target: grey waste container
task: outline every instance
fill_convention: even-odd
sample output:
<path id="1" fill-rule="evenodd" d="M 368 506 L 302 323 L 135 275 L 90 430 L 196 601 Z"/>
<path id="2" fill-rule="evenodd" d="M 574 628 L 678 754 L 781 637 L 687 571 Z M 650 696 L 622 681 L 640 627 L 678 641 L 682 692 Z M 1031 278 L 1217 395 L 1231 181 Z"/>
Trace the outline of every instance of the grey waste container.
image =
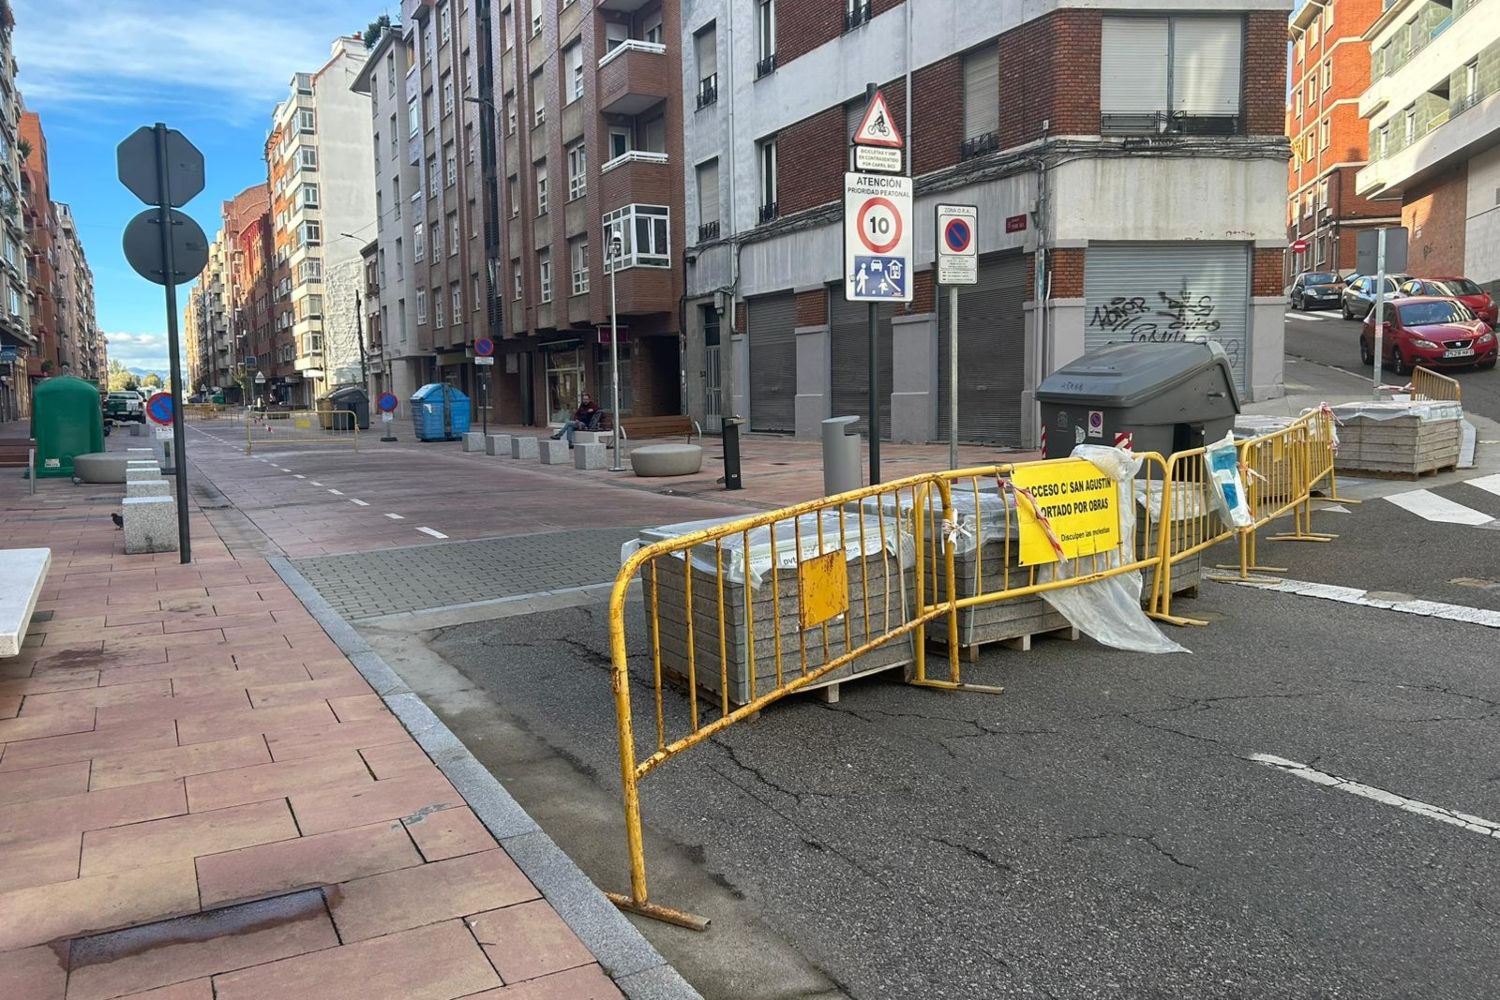
<path id="1" fill-rule="evenodd" d="M 832 495 L 859 488 L 862 484 L 862 475 L 860 453 L 860 436 L 853 430 L 860 418 L 856 416 L 841 416 L 822 420 L 822 449 L 825 495 Z"/>
<path id="2" fill-rule="evenodd" d="M 360 430 L 368 430 L 370 426 L 370 415 L 369 396 L 363 388 L 351 386 L 335 390 L 326 397 L 332 404 L 332 410 L 352 412 Z"/>
<path id="3" fill-rule="evenodd" d="M 1240 405 L 1229 360 L 1217 343 L 1138 343 L 1113 345 L 1086 354 L 1048 376 L 1037 390 L 1045 443 L 1044 458 L 1067 457 L 1078 444 L 1116 445 L 1128 441 L 1136 452 L 1156 451 L 1165 456 L 1218 440 L 1231 430 Z"/>

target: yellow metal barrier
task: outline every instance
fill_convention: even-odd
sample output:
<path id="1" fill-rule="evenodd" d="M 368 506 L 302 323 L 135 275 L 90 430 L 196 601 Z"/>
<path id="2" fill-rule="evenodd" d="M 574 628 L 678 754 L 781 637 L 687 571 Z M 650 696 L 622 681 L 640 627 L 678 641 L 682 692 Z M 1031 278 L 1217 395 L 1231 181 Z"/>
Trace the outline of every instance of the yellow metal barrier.
<path id="1" fill-rule="evenodd" d="M 1159 566 L 1152 579 L 1151 616 L 1179 625 L 1201 625 L 1207 622 L 1171 615 L 1171 605 L 1173 594 L 1172 580 L 1176 565 L 1235 535 L 1234 529 L 1220 514 L 1209 472 L 1205 447 L 1173 454 L 1167 464 L 1160 504 Z"/>
<path id="2" fill-rule="evenodd" d="M 188 403 L 183 406 L 183 410 L 186 420 L 199 422 L 206 421 L 238 421 L 243 417 L 244 408 L 225 404 L 199 403 Z"/>
<path id="3" fill-rule="evenodd" d="M 1423 396 L 1431 400 L 1462 402 L 1461 385 L 1457 380 L 1420 366 L 1411 371 L 1411 385 L 1415 394 Z"/>
<path id="4" fill-rule="evenodd" d="M 357 451 L 360 432 L 355 413 L 348 411 L 316 410 L 273 411 L 248 413 L 245 420 L 247 456 L 253 453 L 257 446 L 262 449 L 305 446 L 350 447 Z"/>
<path id="5" fill-rule="evenodd" d="M 1042 511 L 1059 511 L 1055 495 L 1039 497 L 1016 481 L 1069 468 L 1069 459 L 920 475 L 696 530 L 641 547 L 625 559 L 610 596 L 610 643 L 631 886 L 629 894 L 608 894 L 622 908 L 694 929 L 706 927 L 704 919 L 649 901 L 638 783 L 662 763 L 793 693 L 862 674 L 899 667 L 913 686 L 997 694 L 1003 689 L 964 683 L 960 663 L 961 626 L 1007 629 L 1032 620 L 1026 610 L 999 623 L 981 614 L 1001 602 L 1042 604 L 1039 595 L 1161 566 L 1158 530 L 1147 515 L 1127 546 L 1121 537 L 1064 561 L 1024 565 L 1022 521 L 1044 528 L 1053 547 L 1077 549 L 1084 541 L 1053 531 Z M 639 581 L 647 644 L 637 648 L 634 676 L 625 618 L 627 592 Z M 1161 493 L 1167 464 L 1155 453 L 1140 456 L 1144 469 L 1133 489 Z M 946 679 L 927 675 L 928 625 L 939 624 L 947 664 Z M 636 730 L 633 697 L 639 688 L 649 697 L 654 725 L 645 736 Z M 1107 510 L 1134 527 L 1135 511 L 1121 511 L 1118 485 L 1106 478 Z M 666 698 L 664 686 L 674 679 L 685 688 L 685 699 Z"/>

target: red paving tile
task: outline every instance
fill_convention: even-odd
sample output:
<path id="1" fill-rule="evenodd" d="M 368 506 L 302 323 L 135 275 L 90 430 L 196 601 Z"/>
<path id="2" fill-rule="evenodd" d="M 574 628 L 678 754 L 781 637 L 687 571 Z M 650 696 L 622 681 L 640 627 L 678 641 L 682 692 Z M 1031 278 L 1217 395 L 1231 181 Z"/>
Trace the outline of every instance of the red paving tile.
<path id="1" fill-rule="evenodd" d="M 594 957 L 544 900 L 537 900 L 467 917 L 466 922 L 504 981 L 509 985 L 592 963 Z"/>
<path id="2" fill-rule="evenodd" d="M 497 846 L 493 837 L 469 808 L 452 808 L 430 813 L 419 814 L 402 821 L 405 828 L 426 861 L 432 862 L 488 850 Z"/>
<path id="3" fill-rule="evenodd" d="M 386 821 L 376 824 L 204 856 L 197 859 L 200 894 L 205 907 L 234 901 L 272 895 L 307 887 L 336 884 L 367 876 L 419 865 L 423 860 L 399 822 Z"/>
<path id="4" fill-rule="evenodd" d="M 0 996 L 8 1000 L 64 1000 L 67 978 L 66 952 L 59 954 L 57 949 L 40 946 L 7 952 L 0 952 Z"/>
<path id="5" fill-rule="evenodd" d="M 354 880 L 327 891 L 329 908 L 343 942 L 359 941 L 447 919 L 474 914 L 536 898 L 537 891 L 502 850 L 495 850 Z"/>

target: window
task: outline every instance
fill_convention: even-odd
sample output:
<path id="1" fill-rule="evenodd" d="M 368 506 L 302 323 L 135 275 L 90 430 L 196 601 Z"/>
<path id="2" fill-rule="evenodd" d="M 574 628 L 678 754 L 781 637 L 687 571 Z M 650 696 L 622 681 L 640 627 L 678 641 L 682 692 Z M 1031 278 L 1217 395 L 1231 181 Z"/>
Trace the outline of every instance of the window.
<path id="1" fill-rule="evenodd" d="M 416 295 L 416 301 L 417 321 L 419 325 L 425 325 L 427 321 L 427 294 L 426 289 L 418 288 Z"/>
<path id="2" fill-rule="evenodd" d="M 301 282 L 317 282 L 322 280 L 322 261 L 314 257 L 309 257 L 301 262 L 299 269 L 299 277 Z"/>
<path id="3" fill-rule="evenodd" d="M 463 311 L 462 307 L 463 303 L 461 285 L 458 281 L 450 284 L 451 314 L 455 325 L 461 322 L 461 318 Z"/>
<path id="4" fill-rule="evenodd" d="M 458 254 L 461 242 L 459 216 L 455 211 L 448 214 L 449 248 L 449 255 L 453 256 Z"/>
<path id="5" fill-rule="evenodd" d="M 541 160 L 534 164 L 534 172 L 536 188 L 537 215 L 543 215 L 548 213 L 548 181 L 546 160 Z"/>
<path id="6" fill-rule="evenodd" d="M 777 216 L 777 146 L 775 138 L 771 138 L 758 143 L 757 154 L 759 205 L 759 222 L 765 223 Z"/>
<path id="7" fill-rule="evenodd" d="M 663 43 L 664 35 L 662 15 L 659 11 L 649 16 L 644 24 L 643 33 L 644 40 L 648 43 L 659 45 Z"/>
<path id="8" fill-rule="evenodd" d="M 518 300 L 522 298 L 523 288 L 523 278 L 520 259 L 512 259 L 512 265 L 513 287 L 513 298 Z"/>
<path id="9" fill-rule="evenodd" d="M 611 263 L 608 244 L 606 248 L 606 270 L 640 267 L 670 268 L 669 224 L 670 214 L 667 206 L 632 204 L 604 216 L 604 230 L 607 241 L 620 240 L 618 259 Z"/>
<path id="10" fill-rule="evenodd" d="M 545 87 L 541 70 L 531 75 L 530 81 L 532 105 L 533 109 L 534 127 L 543 125 L 546 119 L 545 96 Z"/>
<path id="11" fill-rule="evenodd" d="M 304 354 L 316 354 L 321 353 L 323 349 L 322 336 L 320 333 L 311 333 L 304 334 L 303 341 Z"/>
<path id="12" fill-rule="evenodd" d="M 423 120 L 423 126 L 425 130 L 432 130 L 435 126 L 435 120 L 433 100 L 433 91 L 429 88 L 423 92 L 422 102 Z"/>
<path id="13" fill-rule="evenodd" d="M 401 217 L 401 197 L 399 176 L 392 179 L 393 207 L 392 218 L 398 221 Z"/>
<path id="14" fill-rule="evenodd" d="M 485 300 L 482 294 L 479 277 L 476 273 L 471 276 L 471 295 L 475 310 L 477 311 Z"/>
<path id="15" fill-rule="evenodd" d="M 535 37 L 541 33 L 542 29 L 542 19 L 541 0 L 530 0 L 531 5 L 531 36 Z"/>
<path id="16" fill-rule="evenodd" d="M 696 189 L 700 222 L 699 227 L 699 240 L 716 239 L 720 235 L 719 167 L 717 159 L 712 159 L 696 167 Z"/>
<path id="17" fill-rule="evenodd" d="M 507 178 L 507 202 L 509 206 L 511 218 L 519 215 L 518 179 L 516 175 L 512 175 Z"/>
<path id="18" fill-rule="evenodd" d="M 399 281 L 404 279 L 404 269 L 403 240 L 398 238 L 395 242 L 395 277 Z"/>
<path id="19" fill-rule="evenodd" d="M 1331 86 L 1333 74 L 1331 59 L 1325 59 L 1323 63 L 1322 72 L 1323 90 L 1327 91 Z"/>
<path id="20" fill-rule="evenodd" d="M 471 239 L 479 235 L 478 210 L 477 202 L 474 198 L 470 198 L 468 205 L 468 232 Z"/>
<path id="21" fill-rule="evenodd" d="M 397 121 L 396 113 L 392 113 L 389 120 L 389 127 L 388 132 L 390 136 L 390 154 L 393 158 L 397 156 L 399 152 L 399 145 Z"/>
<path id="22" fill-rule="evenodd" d="M 473 164 L 475 157 L 477 131 L 474 127 L 467 130 L 466 147 L 466 162 Z"/>
<path id="23" fill-rule="evenodd" d="M 304 207 L 315 208 L 319 206 L 319 190 L 317 184 L 303 184 L 301 187 L 301 202 Z"/>
<path id="24" fill-rule="evenodd" d="M 1330 119 L 1325 118 L 1320 122 L 1319 129 L 1319 148 L 1324 149 L 1329 148 L 1331 139 Z"/>
<path id="25" fill-rule="evenodd" d="M 1334 0 L 1328 0 L 1322 12 L 1323 18 L 1323 29 L 1325 34 L 1333 28 L 1335 7 Z"/>
<path id="26" fill-rule="evenodd" d="M 451 71 L 443 74 L 441 86 L 442 88 L 442 105 L 444 115 L 451 115 L 454 107 L 454 89 Z"/>
<path id="27" fill-rule="evenodd" d="M 629 39 L 629 25 L 621 22 L 607 21 L 605 27 L 606 53 L 611 52 Z"/>
<path id="28" fill-rule="evenodd" d="M 302 223 L 299 230 L 300 246 L 315 246 L 321 244 L 321 226 L 319 222 L 309 221 Z"/>
<path id="29" fill-rule="evenodd" d="M 624 155 L 631 150 L 631 134 L 628 129 L 620 128 L 609 128 L 609 158 L 614 159 Z"/>
<path id="30" fill-rule="evenodd" d="M 323 315 L 321 295 L 312 294 L 304 296 L 299 302 L 296 311 L 298 321 L 317 319 L 321 319 Z"/>
<path id="31" fill-rule="evenodd" d="M 315 114 L 313 110 L 309 109 L 299 109 L 298 114 L 298 128 L 301 133 L 311 133 L 315 131 Z"/>
<path id="32" fill-rule="evenodd" d="M 409 127 L 409 137 L 414 138 L 419 134 L 421 122 L 419 99 L 415 96 L 410 99 L 408 105 Z"/>
<path id="33" fill-rule="evenodd" d="M 1199 134 L 1233 134 L 1240 131 L 1242 38 L 1245 24 L 1240 17 L 1103 17 L 1101 48 L 1101 130 L 1106 133 L 1125 133 L 1171 131 Z"/>
<path id="34" fill-rule="evenodd" d="M 513 43 L 515 36 L 513 7 L 507 6 L 502 12 L 503 21 L 502 30 L 505 51 L 509 51 L 513 48 Z"/>
<path id="35" fill-rule="evenodd" d="M 425 254 L 425 227 L 423 222 L 417 222 L 413 228 L 414 250 L 414 260 L 418 262 L 423 261 Z"/>
<path id="36" fill-rule="evenodd" d="M 432 301 L 434 317 L 434 326 L 440 329 L 445 326 L 444 301 L 441 287 L 437 287 L 432 290 Z"/>
<path id="37" fill-rule="evenodd" d="M 570 201 L 584 196 L 587 188 L 587 175 L 586 152 L 584 142 L 580 141 L 567 149 L 568 177 L 568 189 Z"/>
<path id="38" fill-rule="evenodd" d="M 552 282 L 550 252 L 546 250 L 538 251 L 538 268 L 540 299 L 541 303 L 550 303 L 552 299 Z"/>
<path id="39" fill-rule="evenodd" d="M 456 184 L 457 176 L 457 155 L 453 142 L 445 144 L 446 186 L 451 188 Z"/>
<path id="40" fill-rule="evenodd" d="M 1389 124 L 1381 126 L 1378 132 L 1377 157 L 1382 158 L 1387 155 L 1389 148 Z"/>
<path id="41" fill-rule="evenodd" d="M 1318 209 L 1326 209 L 1328 205 L 1329 183 L 1326 178 L 1319 183 L 1318 190 Z"/>
<path id="42" fill-rule="evenodd" d="M 1303 108 L 1302 97 L 1302 92 L 1300 88 L 1297 88 L 1294 93 L 1294 112 L 1297 117 L 1301 116 Z"/>
<path id="43" fill-rule="evenodd" d="M 303 146 L 300 151 L 300 164 L 303 169 L 311 170 L 317 169 L 318 161 L 317 150 L 311 147 Z"/>
<path id="44" fill-rule="evenodd" d="M 427 163 L 427 183 L 428 197 L 436 197 L 440 186 L 440 179 L 438 161 L 435 155 L 429 157 Z"/>
<path id="45" fill-rule="evenodd" d="M 698 78 L 697 107 L 701 109 L 717 102 L 717 51 L 716 24 L 712 22 L 694 34 L 694 47 Z"/>
<path id="46" fill-rule="evenodd" d="M 445 3 L 439 8 L 439 24 L 440 40 L 442 44 L 446 44 L 450 41 L 451 35 L 451 4 Z"/>
<path id="47" fill-rule="evenodd" d="M 992 42 L 986 47 L 966 54 L 963 59 L 964 89 L 964 131 L 962 153 L 966 158 L 998 148 L 999 86 L 998 48 Z"/>
<path id="48" fill-rule="evenodd" d="M 1414 140 L 1416 136 L 1416 115 L 1414 107 L 1408 107 L 1404 113 L 1404 145 L 1409 146 Z"/>
<path id="49" fill-rule="evenodd" d="M 517 127 L 517 111 L 514 92 L 507 92 L 504 96 L 503 100 L 505 109 L 507 134 L 511 135 L 515 134 Z"/>
<path id="50" fill-rule="evenodd" d="M 431 260 L 433 264 L 439 263 L 442 256 L 442 232 L 441 220 L 433 219 L 430 224 L 429 231 L 431 242 Z"/>
<path id="51" fill-rule="evenodd" d="M 576 295 L 589 292 L 589 246 L 586 237 L 576 237 L 570 241 L 571 275 L 571 294 Z"/>
<path id="52" fill-rule="evenodd" d="M 775 19 L 774 0 L 756 0 L 755 25 L 757 44 L 758 61 L 756 74 L 757 78 L 768 74 L 775 69 Z"/>
<path id="53" fill-rule="evenodd" d="M 582 50 L 581 42 L 575 42 L 564 51 L 564 85 L 566 89 L 566 103 L 570 103 L 582 97 L 584 92 L 584 74 Z"/>

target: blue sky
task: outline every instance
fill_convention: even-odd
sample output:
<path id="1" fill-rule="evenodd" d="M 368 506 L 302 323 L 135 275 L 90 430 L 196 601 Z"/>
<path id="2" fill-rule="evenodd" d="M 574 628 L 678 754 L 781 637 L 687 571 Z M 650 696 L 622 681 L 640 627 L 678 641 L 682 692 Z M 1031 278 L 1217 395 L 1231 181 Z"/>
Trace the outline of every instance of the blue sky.
<path id="1" fill-rule="evenodd" d="M 12 0 L 16 22 L 14 46 L 20 69 L 18 82 L 28 109 L 40 112 L 47 141 L 52 198 L 71 204 L 95 280 L 97 317 L 110 340 L 110 356 L 130 366 L 164 369 L 167 363 L 165 304 L 162 289 L 137 276 L 124 259 L 119 242 L 126 223 L 144 207 L 116 181 L 115 145 L 139 126 L 161 121 L 182 131 L 205 154 L 207 187 L 185 208 L 211 237 L 218 226 L 221 202 L 265 177 L 262 148 L 275 103 L 285 96 L 293 72 L 315 70 L 326 61 L 333 37 L 361 30 L 380 13 L 400 14 L 397 0 L 312 0 L 255 4 L 229 0 Z"/>

